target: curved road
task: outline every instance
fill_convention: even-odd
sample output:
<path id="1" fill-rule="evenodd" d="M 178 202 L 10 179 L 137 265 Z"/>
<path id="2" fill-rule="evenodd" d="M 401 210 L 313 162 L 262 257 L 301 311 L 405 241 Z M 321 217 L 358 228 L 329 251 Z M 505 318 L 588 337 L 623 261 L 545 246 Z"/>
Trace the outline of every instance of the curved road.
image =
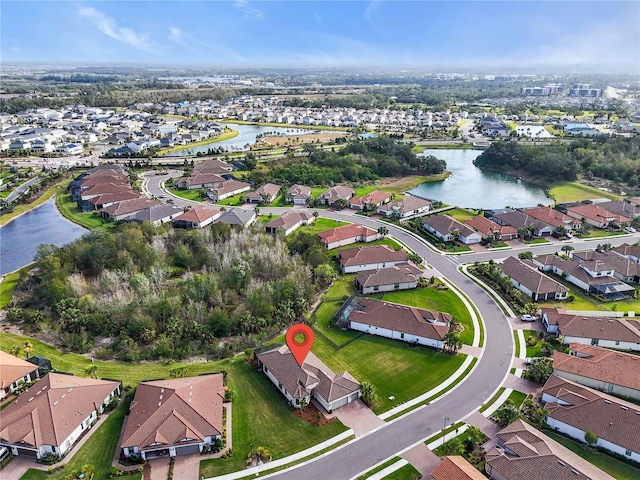
<path id="1" fill-rule="evenodd" d="M 375 464 L 408 448 L 442 429 L 445 415 L 451 419 L 449 423 L 453 423 L 473 412 L 501 386 L 509 373 L 513 356 L 513 339 L 512 330 L 503 312 L 489 296 L 473 282 L 458 271 L 459 257 L 435 253 L 420 240 L 391 224 L 384 223 L 390 234 L 411 248 L 466 294 L 479 310 L 485 324 L 485 340 L 483 353 L 473 372 L 446 399 L 416 410 L 396 421 L 390 423 L 323 457 L 273 476 L 284 479 L 298 480 L 302 478 L 311 480 L 351 478 Z M 464 255 L 462 261 L 481 261 L 509 256 L 521 250 L 535 250 L 538 254 L 559 251 L 559 244 L 537 246 L 526 246 L 520 249 Z M 147 189 L 156 197 L 165 194 L 159 184 L 170 176 L 150 175 Z M 354 216 L 342 213 L 319 210 L 323 217 L 354 222 Z M 380 222 L 364 217 L 357 217 L 358 222 L 376 229 L 380 226 Z M 174 203 L 181 206 L 192 205 L 197 203 L 173 197 Z M 260 208 L 263 213 L 282 213 L 283 208 Z M 611 243 L 622 243 L 626 238 L 607 240 Z M 180 172 L 169 172 L 173 177 Z"/>

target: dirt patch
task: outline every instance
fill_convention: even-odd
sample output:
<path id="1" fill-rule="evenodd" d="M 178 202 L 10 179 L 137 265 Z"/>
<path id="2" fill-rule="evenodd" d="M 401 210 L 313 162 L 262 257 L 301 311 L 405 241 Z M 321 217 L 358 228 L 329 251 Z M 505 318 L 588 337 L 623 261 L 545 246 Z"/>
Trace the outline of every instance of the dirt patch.
<path id="1" fill-rule="evenodd" d="M 338 133 L 316 133 L 282 136 L 273 136 L 263 137 L 260 143 L 255 146 L 258 148 L 264 144 L 272 145 L 278 147 L 292 145 L 299 145 L 313 143 L 322 143 L 335 140 L 337 138 L 348 136 L 348 132 L 340 132 Z"/>
<path id="2" fill-rule="evenodd" d="M 295 408 L 293 413 L 298 417 L 307 422 L 313 425 L 323 426 L 332 422 L 336 419 L 334 418 L 326 418 L 318 409 L 313 403 L 312 403 L 305 407 L 303 411 L 302 409 Z"/>

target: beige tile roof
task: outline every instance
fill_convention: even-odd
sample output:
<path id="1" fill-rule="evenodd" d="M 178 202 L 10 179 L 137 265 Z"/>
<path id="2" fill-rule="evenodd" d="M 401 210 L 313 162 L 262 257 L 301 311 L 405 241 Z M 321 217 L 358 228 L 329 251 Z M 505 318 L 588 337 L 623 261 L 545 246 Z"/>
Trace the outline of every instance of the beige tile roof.
<path id="1" fill-rule="evenodd" d="M 379 210 L 387 211 L 391 211 L 396 210 L 402 214 L 432 205 L 434 202 L 410 195 L 401 199 L 393 201 L 381 207 Z"/>
<path id="2" fill-rule="evenodd" d="M 431 227 L 441 234 L 444 235 L 450 234 L 457 230 L 459 234 L 466 237 L 473 233 L 477 233 L 473 229 L 466 225 L 459 222 L 453 218 L 446 215 L 435 215 L 430 217 L 426 217 L 423 224 Z"/>
<path id="3" fill-rule="evenodd" d="M 339 199 L 349 200 L 354 194 L 354 190 L 350 187 L 342 186 L 343 185 L 339 185 L 330 188 L 321 194 L 319 198 L 325 199 L 332 203 Z"/>
<path id="4" fill-rule="evenodd" d="M 214 207 L 198 205 L 178 216 L 173 219 L 177 222 L 181 221 L 195 223 L 201 223 L 206 220 L 220 213 L 219 209 Z"/>
<path id="5" fill-rule="evenodd" d="M 596 204 L 588 204 L 586 205 L 582 205 L 570 207 L 566 210 L 580 216 L 602 223 L 606 223 L 612 221 L 622 223 L 631 222 L 631 215 L 626 216 L 620 215 L 610 211 Z"/>
<path id="6" fill-rule="evenodd" d="M 195 163 L 194 167 L 193 172 L 215 174 L 223 174 L 229 172 L 233 170 L 233 166 L 226 162 L 216 159 L 211 158 L 201 162 Z"/>
<path id="7" fill-rule="evenodd" d="M 358 247 L 350 249 L 346 249 L 339 252 L 339 261 L 343 267 L 391 262 L 404 262 L 408 261 L 408 254 L 403 250 L 395 251 L 390 245 L 376 245 L 372 246 Z"/>
<path id="8" fill-rule="evenodd" d="M 245 198 L 248 199 L 254 199 L 262 201 L 265 196 L 269 200 L 276 197 L 281 187 L 281 185 L 270 183 L 268 183 L 261 186 L 256 190 L 247 194 Z"/>
<path id="9" fill-rule="evenodd" d="M 383 202 L 389 200 L 393 195 L 390 193 L 378 190 L 375 190 L 361 197 L 349 199 L 349 203 L 352 204 L 362 205 L 367 204 L 377 205 Z"/>
<path id="10" fill-rule="evenodd" d="M 236 180 L 226 180 L 210 190 L 219 195 L 221 195 L 240 190 L 250 187 L 249 183 Z"/>
<path id="11" fill-rule="evenodd" d="M 400 332 L 441 341 L 449 330 L 449 326 L 443 324 L 451 322 L 452 316 L 448 313 L 422 309 L 368 298 L 360 298 L 354 309 L 348 316 L 348 320 L 377 327 L 391 329 Z"/>
<path id="12" fill-rule="evenodd" d="M 557 325 L 561 334 L 567 336 L 586 338 L 597 338 L 597 339 L 640 343 L 640 324 L 636 321 L 628 320 L 620 318 L 603 318 L 562 313 L 564 310 L 543 308 L 542 311 L 547 317 L 549 325 Z"/>
<path id="13" fill-rule="evenodd" d="M 142 197 L 134 199 L 126 200 L 102 209 L 100 210 L 111 216 L 120 216 L 136 212 L 145 208 L 160 204 L 162 202 Z"/>
<path id="14" fill-rule="evenodd" d="M 199 443 L 207 436 L 221 435 L 223 428 L 222 420 L 224 395 L 223 374 L 213 374 L 193 377 L 143 382 L 138 385 L 135 396 L 130 406 L 130 411 L 124 430 L 121 447 L 137 446 L 142 450 L 156 443 L 168 446 L 189 443 Z"/>
<path id="15" fill-rule="evenodd" d="M 629 372 L 640 372 L 640 356 L 614 351 L 600 347 L 575 343 L 570 345 L 570 349 L 576 355 L 570 355 L 555 351 L 553 357 L 554 373 L 560 375 L 564 372 L 581 376 L 633 389 L 640 391 L 640 374 L 630 376 Z"/>
<path id="16" fill-rule="evenodd" d="M 279 217 L 271 221 L 265 225 L 265 228 L 276 229 L 288 230 L 301 222 L 305 221 L 309 221 L 314 218 L 312 214 L 308 212 L 300 211 L 288 211 Z"/>
<path id="17" fill-rule="evenodd" d="M 290 187 L 287 192 L 287 197 L 292 199 L 296 198 L 300 198 L 305 199 L 311 196 L 311 188 L 307 186 L 295 184 Z"/>
<path id="18" fill-rule="evenodd" d="M 16 444 L 22 442 L 36 448 L 45 445 L 59 446 L 101 403 L 112 392 L 120 386 L 118 382 L 98 380 L 53 373 L 49 373 L 30 388 L 21 394 L 15 401 L 0 412 L 0 439 L 6 443 Z"/>
<path id="19" fill-rule="evenodd" d="M 464 223 L 480 233 L 484 236 L 494 235 L 497 233 L 506 236 L 512 236 L 517 234 L 517 230 L 510 226 L 502 226 L 481 215 L 479 215 L 471 219 L 467 219 Z"/>
<path id="20" fill-rule="evenodd" d="M 497 434 L 499 444 L 509 448 L 495 447 L 486 454 L 486 471 L 496 477 L 501 476 L 508 480 L 614 480 L 611 476 L 605 473 L 522 420 L 516 420 Z"/>
<path id="21" fill-rule="evenodd" d="M 558 293 L 568 293 L 569 289 L 560 283 L 552 279 L 538 270 L 536 266 L 530 262 L 521 260 L 515 257 L 509 257 L 503 261 L 500 267 L 504 274 L 521 284 L 528 289 L 537 294 Z"/>
<path id="22" fill-rule="evenodd" d="M 10 386 L 15 381 L 22 378 L 26 375 L 37 370 L 37 366 L 27 361 L 14 356 L 0 350 L 0 388 L 4 389 Z"/>
<path id="23" fill-rule="evenodd" d="M 356 278 L 357 283 L 364 287 L 378 286 L 417 282 L 422 272 L 421 270 L 407 263 L 406 266 L 399 266 L 359 272 Z"/>
<path id="24" fill-rule="evenodd" d="M 364 238 L 377 235 L 377 231 L 373 229 L 366 227 L 356 223 L 353 223 L 321 232 L 317 234 L 323 244 L 328 244 L 352 238 Z"/>
<path id="25" fill-rule="evenodd" d="M 545 407 L 549 412 L 548 417 L 555 419 L 572 426 L 582 431 L 593 431 L 599 438 L 640 454 L 640 406 L 623 401 L 569 381 L 552 375 L 543 388 L 543 392 L 554 396 L 558 395 L 562 400 L 571 402 L 571 405 L 562 405 L 555 403 L 546 403 Z"/>
<path id="26" fill-rule="evenodd" d="M 461 456 L 447 456 L 443 457 L 435 469 L 431 473 L 432 480 L 486 480 L 485 476 L 466 460 Z"/>

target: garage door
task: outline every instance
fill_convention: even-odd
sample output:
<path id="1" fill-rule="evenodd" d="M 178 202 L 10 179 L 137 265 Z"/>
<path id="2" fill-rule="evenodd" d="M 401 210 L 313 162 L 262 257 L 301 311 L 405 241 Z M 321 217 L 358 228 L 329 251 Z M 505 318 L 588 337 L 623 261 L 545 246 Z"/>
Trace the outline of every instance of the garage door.
<path id="1" fill-rule="evenodd" d="M 194 445 L 188 445 L 180 447 L 176 447 L 176 455 L 184 455 L 191 454 L 200 453 L 199 447 L 198 443 Z"/>
<path id="2" fill-rule="evenodd" d="M 25 449 L 20 447 L 17 447 L 17 449 L 18 455 L 23 456 L 35 458 L 37 458 L 37 452 L 34 450 Z"/>
<path id="3" fill-rule="evenodd" d="M 345 405 L 348 403 L 348 397 L 345 397 L 345 398 L 338 400 L 334 401 L 331 405 L 333 410 Z"/>

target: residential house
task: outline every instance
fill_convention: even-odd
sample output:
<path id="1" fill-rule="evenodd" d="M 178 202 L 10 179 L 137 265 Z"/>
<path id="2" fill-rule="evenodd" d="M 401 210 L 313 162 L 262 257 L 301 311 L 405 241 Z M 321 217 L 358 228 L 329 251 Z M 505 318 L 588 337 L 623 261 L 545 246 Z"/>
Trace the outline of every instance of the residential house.
<path id="1" fill-rule="evenodd" d="M 82 154 L 83 150 L 83 146 L 80 144 L 69 143 L 67 144 L 60 145 L 55 148 L 55 152 L 64 154 L 69 155 L 78 155 Z"/>
<path id="2" fill-rule="evenodd" d="M 263 185 L 256 190 L 247 194 L 245 197 L 245 203 L 265 204 L 269 204 L 273 202 L 277 197 L 281 188 L 281 185 L 270 183 L 268 183 Z"/>
<path id="3" fill-rule="evenodd" d="M 580 343 L 586 345 L 593 345 L 622 350 L 640 351 L 640 324 L 636 321 L 620 318 L 589 316 L 570 314 L 561 309 L 542 308 L 542 323 L 548 333 L 556 333 L 562 337 L 564 344 Z"/>
<path id="4" fill-rule="evenodd" d="M 526 228 L 531 228 L 533 235 L 542 237 L 547 236 L 551 236 L 555 231 L 555 227 L 522 211 L 506 211 L 508 212 L 496 213 L 490 219 L 501 225 L 508 225 L 518 230 Z"/>
<path id="5" fill-rule="evenodd" d="M 566 260 L 557 255 L 543 255 L 532 258 L 532 261 L 541 271 L 550 272 L 562 277 L 567 281 L 577 286 L 586 292 L 597 295 L 606 300 L 614 300 L 627 297 L 633 292 L 634 288 L 620 281 L 614 277 L 614 270 L 612 266 L 600 260 L 583 261 L 576 257 L 576 260 Z"/>
<path id="6" fill-rule="evenodd" d="M 210 206 L 198 205 L 174 217 L 173 222 L 174 227 L 179 228 L 186 228 L 190 229 L 197 228 L 202 228 L 212 223 L 222 215 L 222 212 L 217 208 Z"/>
<path id="7" fill-rule="evenodd" d="M 318 203 L 333 206 L 337 200 L 344 200 L 347 202 L 353 197 L 355 192 L 352 188 L 344 186 L 339 185 L 330 188 L 318 196 Z"/>
<path id="8" fill-rule="evenodd" d="M 466 225 L 479 233 L 484 241 L 507 241 L 517 239 L 517 230 L 510 226 L 504 225 L 500 225 L 481 215 L 479 215 L 471 219 L 463 221 Z"/>
<path id="9" fill-rule="evenodd" d="M 534 301 L 538 301 L 550 299 L 555 300 L 565 300 L 568 295 L 569 289 L 560 283 L 552 279 L 538 270 L 536 266 L 531 262 L 514 257 L 507 257 L 500 266 L 503 275 L 510 278 L 512 285 Z"/>
<path id="10" fill-rule="evenodd" d="M 118 221 L 122 220 L 131 215 L 141 210 L 160 204 L 159 201 L 142 197 L 134 199 L 122 201 L 116 204 L 111 205 L 100 210 L 100 213 L 103 218 L 109 218 Z"/>
<path id="11" fill-rule="evenodd" d="M 353 223 L 321 232 L 317 234 L 322 244 L 328 249 L 332 249 L 358 242 L 368 243 L 380 239 L 381 235 L 376 230 L 363 226 L 359 224 Z"/>
<path id="12" fill-rule="evenodd" d="M 610 251 L 582 251 L 578 252 L 573 252 L 572 256 L 574 260 L 580 260 L 585 262 L 594 261 L 600 261 L 612 267 L 614 277 L 624 282 L 631 283 L 640 283 L 640 265 L 629 259 Z"/>
<path id="13" fill-rule="evenodd" d="M 542 401 L 546 402 L 544 408 L 549 412 L 545 420 L 549 427 L 581 442 L 585 442 L 585 432 L 593 432 L 597 437 L 596 446 L 636 462 L 640 462 L 640 406 L 616 398 L 556 376 L 551 375 L 542 389 Z"/>
<path id="14" fill-rule="evenodd" d="M 314 400 L 329 413 L 360 398 L 360 383 L 346 371 L 338 374 L 334 373 L 317 357 L 310 351 L 300 366 L 287 346 L 282 346 L 261 353 L 256 356 L 258 367 L 271 381 L 286 398 L 292 407 L 301 408 Z"/>
<path id="15" fill-rule="evenodd" d="M 598 228 L 605 228 L 618 225 L 622 223 L 630 223 L 632 219 L 630 216 L 618 214 L 610 211 L 598 204 L 586 204 L 584 205 L 572 206 L 567 208 L 567 215 L 582 221 Z"/>
<path id="16" fill-rule="evenodd" d="M 157 226 L 166 223 L 170 222 L 176 217 L 184 213 L 183 209 L 171 204 L 166 204 L 161 204 L 152 206 L 139 211 L 125 218 L 124 221 L 129 222 L 142 223 L 147 221 Z"/>
<path id="17" fill-rule="evenodd" d="M 521 209 L 522 212 L 547 224 L 553 226 L 556 230 L 563 228 L 568 232 L 581 228 L 581 221 L 567 215 L 548 206 L 539 206 L 533 208 Z"/>
<path id="18" fill-rule="evenodd" d="M 424 228 L 442 241 L 449 242 L 457 240 L 464 244 L 472 244 L 479 243 L 482 239 L 481 235 L 477 232 L 469 227 L 446 215 L 435 215 L 424 219 Z"/>
<path id="19" fill-rule="evenodd" d="M 251 186 L 249 183 L 236 180 L 225 180 L 225 181 L 207 190 L 206 193 L 209 198 L 214 201 L 220 201 L 233 196 L 250 190 Z"/>
<path id="20" fill-rule="evenodd" d="M 126 200 L 131 200 L 140 198 L 140 194 L 132 189 L 128 187 L 113 189 L 117 191 L 96 195 L 86 201 L 79 202 L 83 211 L 99 210 Z"/>
<path id="21" fill-rule="evenodd" d="M 610 212 L 626 217 L 634 218 L 640 216 L 640 206 L 637 206 L 629 202 L 620 200 L 598 203 L 599 206 L 605 209 Z"/>
<path id="22" fill-rule="evenodd" d="M 285 236 L 291 233 L 303 225 L 307 225 L 315 221 L 315 217 L 310 212 L 304 211 L 290 211 L 285 213 L 281 216 L 271 221 L 265 225 L 265 232 L 268 234 L 275 234 L 279 232 L 283 232 Z"/>
<path id="23" fill-rule="evenodd" d="M 486 477 L 463 457 L 458 455 L 448 456 L 443 457 L 436 467 L 431 473 L 431 480 L 486 480 Z"/>
<path id="24" fill-rule="evenodd" d="M 392 199 L 392 194 L 380 190 L 376 190 L 360 197 L 354 197 L 349 200 L 348 203 L 349 208 L 356 210 L 371 210 L 375 207 L 378 207 L 391 201 Z"/>
<path id="25" fill-rule="evenodd" d="M 611 252 L 626 258 L 635 263 L 640 263 L 640 246 L 625 244 L 627 243 L 623 243 L 623 244 L 619 246 L 612 249 Z"/>
<path id="26" fill-rule="evenodd" d="M 223 435 L 223 405 L 225 394 L 225 388 L 223 384 L 223 374 L 218 373 L 193 377 L 141 382 L 137 388 L 126 418 L 120 447 L 124 456 L 139 456 L 144 460 L 165 456 L 170 457 L 182 455 L 202 453 L 205 447 L 213 445 Z"/>
<path id="27" fill-rule="evenodd" d="M 225 182 L 225 178 L 224 178 L 218 174 L 208 173 L 192 172 L 190 176 L 178 179 L 176 182 L 176 188 L 189 190 L 213 187 L 215 187 Z"/>
<path id="28" fill-rule="evenodd" d="M 203 161 L 195 163 L 193 171 L 198 173 L 205 174 L 212 174 L 223 175 L 229 173 L 235 169 L 233 165 L 224 161 L 215 158 L 211 158 Z"/>
<path id="29" fill-rule="evenodd" d="M 311 188 L 307 186 L 295 184 L 290 187 L 287 192 L 285 197 L 286 203 L 297 205 L 307 205 L 312 199 Z"/>
<path id="30" fill-rule="evenodd" d="M 355 286 L 360 293 L 369 294 L 380 292 L 396 291 L 416 288 L 423 271 L 410 264 L 406 264 L 393 267 L 383 268 L 377 270 L 363 271 L 359 272 L 354 281 Z"/>
<path id="31" fill-rule="evenodd" d="M 248 210 L 239 208 L 234 208 L 225 212 L 218 218 L 213 223 L 225 223 L 231 226 L 238 226 L 244 228 L 246 228 L 253 224 L 256 221 L 257 217 L 256 213 L 252 210 Z"/>
<path id="32" fill-rule="evenodd" d="M 0 351 L 0 400 L 11 394 L 22 385 L 35 381 L 38 377 L 38 367 L 31 363 L 5 352 Z"/>
<path id="33" fill-rule="evenodd" d="M 353 273 L 370 270 L 376 270 L 406 264 L 408 261 L 408 255 L 406 251 L 402 250 L 396 251 L 389 245 L 370 246 L 360 247 L 339 251 L 338 258 L 343 273 Z"/>
<path id="34" fill-rule="evenodd" d="M 488 451 L 485 457 L 486 462 L 485 470 L 491 479 L 500 480 L 559 480 L 614 480 L 611 476 L 596 467 L 568 449 L 519 418 L 497 433 L 496 438 L 496 447 Z"/>
<path id="35" fill-rule="evenodd" d="M 22 455 L 40 459 L 48 455 L 64 456 L 68 453 L 79 438 L 96 422 L 106 406 L 120 395 L 123 385 L 119 382 L 92 379 L 54 373 L 49 373 L 24 392 L 0 413 L 0 445 L 8 448 L 13 455 Z"/>
<path id="36" fill-rule="evenodd" d="M 370 298 L 350 297 L 336 314 L 336 321 L 339 326 L 375 335 L 440 349 L 443 348 L 444 337 L 449 331 L 452 318 L 449 313 L 428 310 L 391 303 Z"/>
<path id="37" fill-rule="evenodd" d="M 378 207 L 377 213 L 388 217 L 396 216 L 399 218 L 405 218 L 427 212 L 430 210 L 433 203 L 432 201 L 413 196 L 407 196 L 407 197 L 394 201 Z"/>
<path id="38" fill-rule="evenodd" d="M 569 348 L 569 354 L 556 351 L 553 356 L 553 366 L 555 375 L 570 381 L 598 390 L 618 396 L 640 400 L 640 375 L 632 374 L 640 371 L 640 357 L 635 355 L 591 345 L 586 345 L 578 343 L 572 343 Z"/>

